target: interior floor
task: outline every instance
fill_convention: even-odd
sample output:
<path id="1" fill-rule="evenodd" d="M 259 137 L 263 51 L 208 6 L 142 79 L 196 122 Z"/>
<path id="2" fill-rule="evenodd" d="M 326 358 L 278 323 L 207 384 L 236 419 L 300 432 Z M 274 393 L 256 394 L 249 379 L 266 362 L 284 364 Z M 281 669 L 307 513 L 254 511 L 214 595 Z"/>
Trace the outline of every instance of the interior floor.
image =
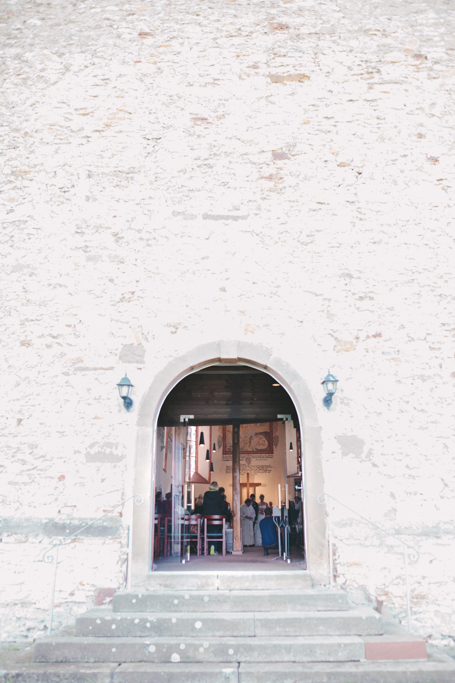
<path id="1" fill-rule="evenodd" d="M 245 547 L 243 553 L 239 555 L 229 554 L 225 556 L 219 555 L 197 556 L 192 554 L 189 562 L 182 563 L 180 557 L 159 558 L 154 562 L 157 571 L 246 571 L 251 570 L 258 571 L 299 571 L 307 569 L 306 561 L 301 548 L 291 547 L 291 563 L 285 562 L 278 556 L 278 551 L 271 550 L 269 556 L 264 556 L 262 547 Z"/>

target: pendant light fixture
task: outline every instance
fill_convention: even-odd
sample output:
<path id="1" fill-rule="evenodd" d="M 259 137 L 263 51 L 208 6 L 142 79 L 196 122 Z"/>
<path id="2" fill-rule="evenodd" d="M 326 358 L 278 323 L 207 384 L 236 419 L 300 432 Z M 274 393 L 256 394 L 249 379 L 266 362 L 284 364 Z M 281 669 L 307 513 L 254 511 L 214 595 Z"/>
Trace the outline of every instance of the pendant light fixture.
<path id="1" fill-rule="evenodd" d="M 290 442 L 289 451 L 292 452 L 293 452 L 294 448 L 293 450 L 293 444 L 294 443 Z"/>
<path id="2" fill-rule="evenodd" d="M 212 452 L 216 452 L 216 445 L 214 441 L 213 445 Z"/>
<path id="3" fill-rule="evenodd" d="M 199 446 L 201 446 L 205 445 L 204 432 L 202 432 L 200 433 Z"/>
<path id="4" fill-rule="evenodd" d="M 210 456 L 209 449 L 206 450 L 206 455 L 205 460 L 208 461 L 210 460 Z"/>
<path id="5" fill-rule="evenodd" d="M 211 462 L 210 467 L 210 472 L 214 472 L 214 469 L 213 462 Z"/>

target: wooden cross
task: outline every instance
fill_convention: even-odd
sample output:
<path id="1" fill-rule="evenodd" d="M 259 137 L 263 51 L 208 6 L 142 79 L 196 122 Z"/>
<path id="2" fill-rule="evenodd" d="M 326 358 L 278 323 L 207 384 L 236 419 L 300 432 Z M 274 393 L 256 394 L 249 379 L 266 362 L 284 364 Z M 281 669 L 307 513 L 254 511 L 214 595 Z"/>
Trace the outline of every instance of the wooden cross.
<path id="1" fill-rule="evenodd" d="M 249 473 L 247 473 L 247 481 L 244 483 L 240 483 L 241 488 L 246 486 L 247 490 L 247 498 L 251 497 L 250 496 L 250 486 L 251 488 L 252 486 L 254 494 L 256 487 L 262 486 L 260 482 L 250 482 L 249 475 Z"/>

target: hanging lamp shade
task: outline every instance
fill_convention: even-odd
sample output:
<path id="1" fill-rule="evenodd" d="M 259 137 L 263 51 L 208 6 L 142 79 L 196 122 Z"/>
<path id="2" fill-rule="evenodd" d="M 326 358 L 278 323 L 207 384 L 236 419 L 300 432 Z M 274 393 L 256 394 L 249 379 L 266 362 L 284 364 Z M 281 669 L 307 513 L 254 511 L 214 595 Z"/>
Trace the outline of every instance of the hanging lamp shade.
<path id="1" fill-rule="evenodd" d="M 216 445 L 214 441 L 213 445 L 212 452 L 216 452 Z"/>
<path id="2" fill-rule="evenodd" d="M 199 445 L 201 446 L 205 445 L 204 432 L 201 432 L 200 434 Z"/>
<path id="3" fill-rule="evenodd" d="M 294 443 L 290 442 L 289 451 L 292 452 L 293 452 L 294 448 L 293 450 L 293 444 Z"/>
<path id="4" fill-rule="evenodd" d="M 214 472 L 214 469 L 213 462 L 211 462 L 210 467 L 210 472 Z"/>
<path id="5" fill-rule="evenodd" d="M 210 456 L 209 449 L 206 450 L 206 455 L 205 460 L 208 461 L 210 460 Z"/>

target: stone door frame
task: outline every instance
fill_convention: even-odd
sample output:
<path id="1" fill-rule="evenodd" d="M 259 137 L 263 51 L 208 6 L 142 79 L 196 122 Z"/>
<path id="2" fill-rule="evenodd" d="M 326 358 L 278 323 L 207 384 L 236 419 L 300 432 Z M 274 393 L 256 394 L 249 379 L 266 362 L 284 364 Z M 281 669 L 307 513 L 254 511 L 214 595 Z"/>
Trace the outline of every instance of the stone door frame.
<path id="1" fill-rule="evenodd" d="M 168 394 L 183 378 L 200 370 L 218 364 L 243 364 L 268 373 L 285 388 L 293 401 L 300 421 L 303 459 L 304 510 L 306 529 L 306 548 L 308 569 L 316 586 L 329 584 L 329 562 L 327 536 L 326 507 L 318 502 L 318 497 L 325 492 L 322 467 L 322 440 L 315 402 L 307 382 L 285 361 L 274 355 L 272 350 L 263 346 L 239 341 L 218 341 L 197 346 L 185 354 L 174 359 L 153 377 L 149 388 L 140 403 L 138 414 L 132 493 L 143 498 L 143 504 L 134 506 L 131 525 L 130 564 L 130 586 L 144 585 L 148 574 L 151 570 L 154 507 L 156 432 L 159 413 Z"/>

